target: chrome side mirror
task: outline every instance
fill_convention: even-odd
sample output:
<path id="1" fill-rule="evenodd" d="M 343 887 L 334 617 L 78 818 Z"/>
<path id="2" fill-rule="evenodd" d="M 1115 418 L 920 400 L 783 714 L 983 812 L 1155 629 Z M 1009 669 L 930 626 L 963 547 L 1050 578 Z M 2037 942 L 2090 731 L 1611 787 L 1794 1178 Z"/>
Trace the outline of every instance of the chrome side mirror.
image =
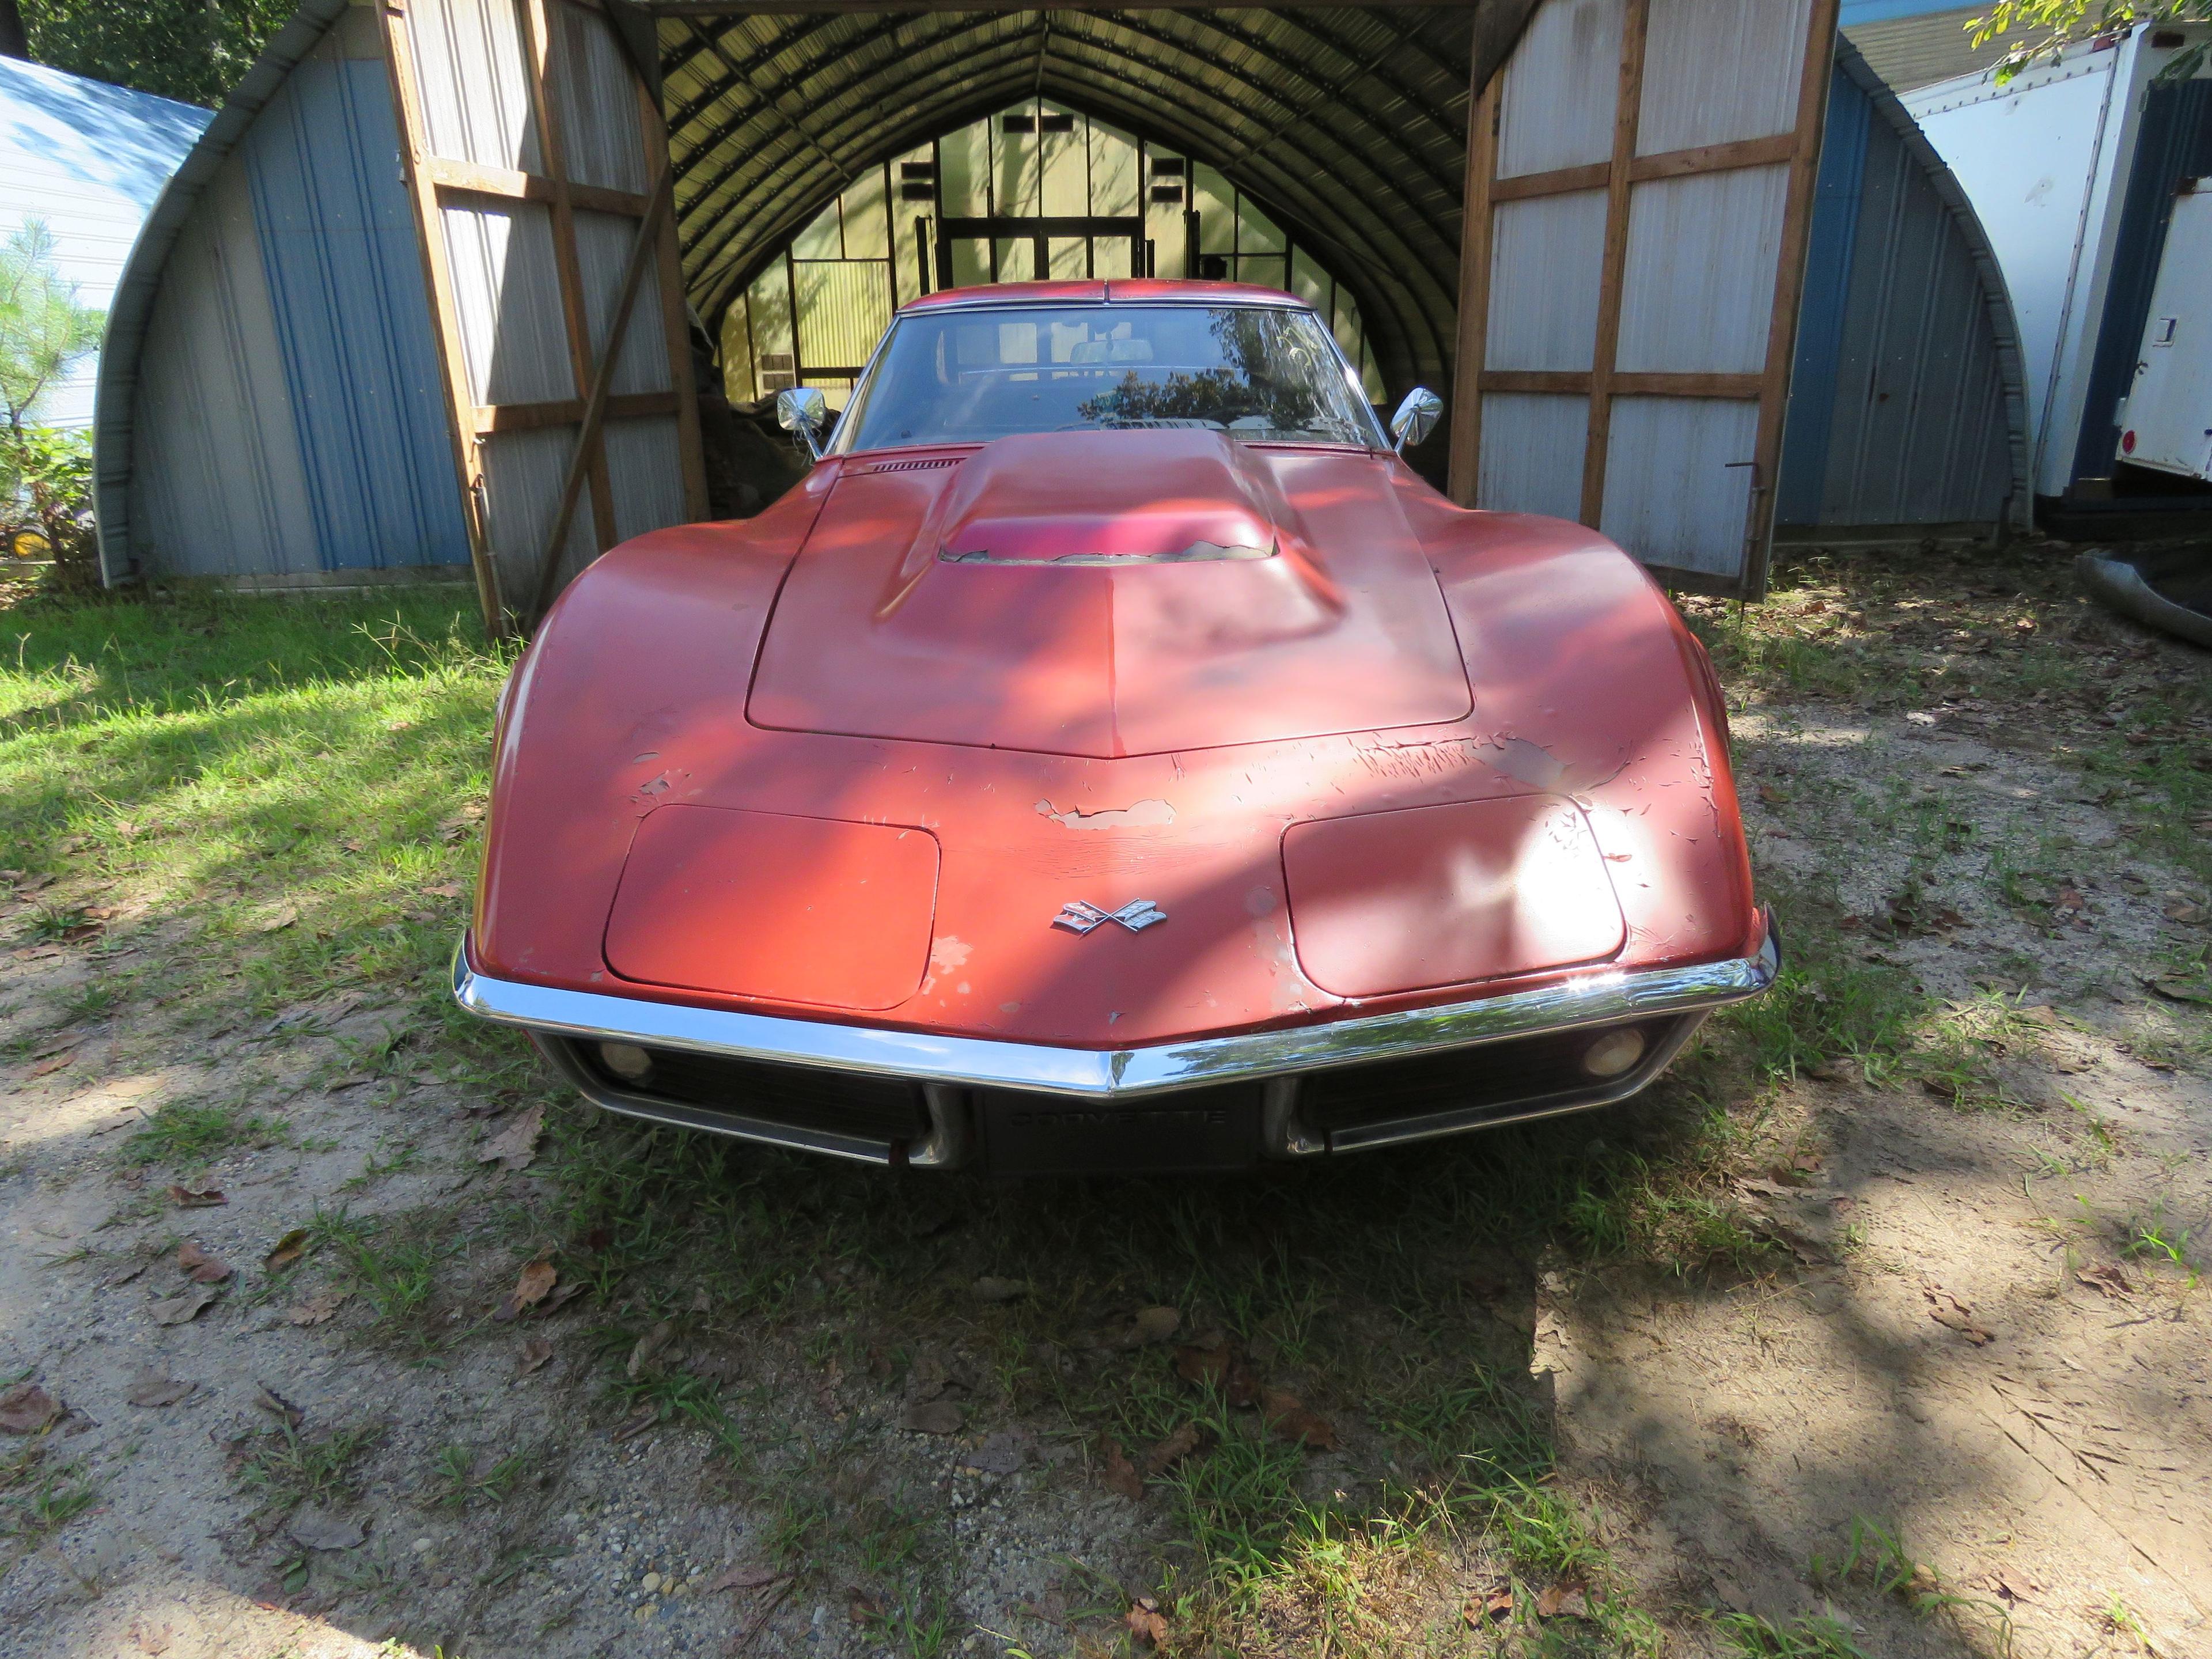
<path id="1" fill-rule="evenodd" d="M 823 456 L 822 434 L 830 416 L 825 396 L 818 388 L 801 387 L 779 391 L 775 409 L 780 428 L 798 436 L 812 459 L 818 461 Z"/>
<path id="2" fill-rule="evenodd" d="M 1397 453 L 1423 442 L 1437 425 L 1443 410 L 1443 401 L 1437 393 L 1419 386 L 1407 393 L 1389 423 Z"/>

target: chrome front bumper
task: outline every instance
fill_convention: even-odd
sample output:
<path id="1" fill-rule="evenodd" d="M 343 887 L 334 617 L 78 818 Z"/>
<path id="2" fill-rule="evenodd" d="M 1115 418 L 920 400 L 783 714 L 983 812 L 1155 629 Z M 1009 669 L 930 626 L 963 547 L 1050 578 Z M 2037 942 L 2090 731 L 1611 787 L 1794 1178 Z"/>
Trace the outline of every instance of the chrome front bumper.
<path id="1" fill-rule="evenodd" d="M 933 1131 L 919 1143 L 890 1143 L 829 1134 L 620 1090 L 583 1071 L 554 1043 L 545 1047 L 582 1091 L 600 1105 L 640 1117 L 871 1162 L 946 1167 L 966 1162 L 970 1146 L 959 1103 L 965 1089 L 1011 1090 L 1081 1102 L 1130 1103 L 1211 1085 L 1268 1083 L 1261 1132 L 1268 1156 L 1287 1157 L 1394 1143 L 1606 1104 L 1633 1094 L 1654 1079 L 1696 1026 L 1692 1018 L 1625 1076 L 1565 1094 L 1534 1099 L 1507 1116 L 1448 1112 L 1368 1127 L 1322 1142 L 1297 1123 L 1294 1081 L 1300 1074 L 1665 1015 L 1698 1016 L 1765 991 L 1780 969 L 1779 933 L 1769 911 L 1760 946 L 1752 956 L 1685 968 L 1590 971 L 1552 986 L 1450 1005 L 1301 1026 L 1104 1052 L 712 1010 L 493 979 L 471 968 L 465 936 L 453 960 L 453 994 L 466 1012 L 550 1037 L 683 1049 L 709 1056 L 911 1080 L 923 1085 Z"/>

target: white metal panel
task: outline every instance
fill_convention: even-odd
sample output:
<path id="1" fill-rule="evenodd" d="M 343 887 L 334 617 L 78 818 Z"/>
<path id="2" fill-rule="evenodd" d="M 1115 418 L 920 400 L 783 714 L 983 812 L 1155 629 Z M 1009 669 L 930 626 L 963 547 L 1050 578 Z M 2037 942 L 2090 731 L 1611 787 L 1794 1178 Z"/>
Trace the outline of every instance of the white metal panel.
<path id="1" fill-rule="evenodd" d="M 210 118 L 206 110 L 0 56 L 0 240 L 11 237 L 32 219 L 42 222 L 52 237 L 52 262 L 63 280 L 75 285 L 79 303 L 96 310 L 107 308 L 138 229 L 163 185 Z M 91 422 L 97 357 L 90 354 L 40 399 L 33 413 L 45 424 L 80 429 Z"/>
<path id="2" fill-rule="evenodd" d="M 577 210 L 573 216 L 595 365 L 605 355 L 608 330 L 641 222 L 623 216 Z M 628 321 L 621 354 L 617 362 L 611 391 L 615 395 L 669 391 L 672 379 L 655 272 L 659 252 L 656 247 Z"/>
<path id="3" fill-rule="evenodd" d="M 486 523 L 503 604 L 512 610 L 528 606 L 536 591 L 538 562 L 553 524 L 579 428 L 568 425 L 490 434 L 483 440 L 481 448 Z M 562 585 L 596 558 L 591 483 L 586 479 L 580 490 L 578 507 L 570 521 L 562 562 Z"/>
<path id="4" fill-rule="evenodd" d="M 1546 0 L 1531 19 L 1505 70 L 1501 87 L 1498 176 L 1507 178 L 1607 161 L 1611 154 L 1618 95 L 1624 0 Z"/>
<path id="5" fill-rule="evenodd" d="M 531 95 L 532 59 L 516 0 L 411 0 L 404 14 L 427 140 L 432 155 L 525 173 L 544 171 Z"/>
<path id="6" fill-rule="evenodd" d="M 608 422 L 604 432 L 617 542 L 622 541 L 684 520 L 687 518 L 677 419 L 673 416 Z"/>
<path id="7" fill-rule="evenodd" d="M 1501 203 L 1493 214 L 1490 302 L 1486 321 L 1486 367 L 1500 370 L 1588 371 L 1592 368 L 1598 314 L 1607 198 L 1606 191 L 1596 190 Z"/>
<path id="8" fill-rule="evenodd" d="M 1786 165 L 1645 181 L 1632 187 L 1616 368 L 1622 371 L 1755 374 L 1763 368 L 1768 343 L 1789 179 Z"/>
<path id="9" fill-rule="evenodd" d="M 2112 49 L 2076 52 L 2054 67 L 2025 72 L 2002 91 L 1983 73 L 1923 88 L 1902 100 L 1971 201 L 2003 273 L 2020 335 L 2030 430 L 2034 435 L 2037 493 L 2059 495 L 2069 481 L 2086 378 L 2094 318 L 2101 308 L 2102 286 L 2095 279 L 2125 192 L 2114 188 L 2129 100 L 2122 94 L 2135 65 L 2134 40 Z"/>
<path id="10" fill-rule="evenodd" d="M 650 184 L 636 76 L 605 17 L 563 0 L 548 0 L 548 12 L 562 47 L 555 54 L 554 88 L 567 175 L 574 182 L 643 193 Z"/>
<path id="11" fill-rule="evenodd" d="M 2124 409 L 2120 459 L 2139 465 L 2203 480 L 2212 480 L 2212 179 L 2199 179 L 2194 190 L 2175 200 L 2136 368 Z"/>
<path id="12" fill-rule="evenodd" d="M 1589 415 L 1589 399 L 1584 396 L 1492 392 L 1482 397 L 1482 444 L 1477 500 L 1488 510 L 1540 514 L 1572 520 L 1579 518 Z"/>
<path id="13" fill-rule="evenodd" d="M 1752 468 L 1741 465 L 1753 459 L 1759 407 L 1753 401 L 1625 397 L 1614 399 L 1601 525 L 1603 532 L 1650 563 L 1733 579 L 1742 568 Z"/>
<path id="14" fill-rule="evenodd" d="M 137 569 L 177 576 L 228 576 L 318 570 L 321 562 L 252 206 L 244 158 L 234 155 L 218 173 L 171 254 L 143 348 L 134 418 L 137 451 L 131 476 L 131 557 Z"/>
<path id="15" fill-rule="evenodd" d="M 1650 155 L 1790 132 L 1795 129 L 1805 46 L 1808 39 L 1811 0 L 1650 0 L 1638 133 L 1638 154 Z"/>
<path id="16" fill-rule="evenodd" d="M 478 405 L 557 400 L 578 397 L 555 259 L 550 209 L 539 204 L 476 199 L 466 206 L 447 204 L 441 209 L 458 320 L 473 398 Z"/>

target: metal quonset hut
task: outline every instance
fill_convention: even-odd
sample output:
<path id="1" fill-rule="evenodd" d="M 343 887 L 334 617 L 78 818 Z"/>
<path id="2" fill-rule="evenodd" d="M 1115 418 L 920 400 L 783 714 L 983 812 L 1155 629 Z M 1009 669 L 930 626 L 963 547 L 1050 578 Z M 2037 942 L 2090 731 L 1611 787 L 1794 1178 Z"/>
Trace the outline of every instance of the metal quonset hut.
<path id="1" fill-rule="evenodd" d="M 100 509 L 108 573 L 307 584 L 473 571 L 491 617 L 528 619 L 565 577 L 617 539 L 705 512 L 695 354 L 741 402 L 801 379 L 841 392 L 891 305 L 928 286 L 1041 274 L 1231 275 L 1287 287 L 1322 306 L 1384 398 L 1423 381 L 1450 392 L 1455 418 L 1418 460 L 1463 501 L 1585 518 L 1683 584 L 1756 594 L 1763 586 L 1807 246 L 1822 246 L 1814 185 L 1836 0 L 1532 0 L 1213 7 L 1151 0 L 1107 10 L 1066 0 L 1010 10 L 967 0 L 667 0 L 648 13 L 618 0 L 310 0 L 219 117 L 158 208 L 118 298 L 100 393 Z M 1822 471 L 1819 523 L 1868 522 L 1870 462 Z M 1844 372 L 1850 349 L 1822 357 L 1831 430 L 1856 397 L 1878 427 L 1899 409 Z M 1870 236 L 1863 209 L 1844 310 L 1854 316 Z"/>

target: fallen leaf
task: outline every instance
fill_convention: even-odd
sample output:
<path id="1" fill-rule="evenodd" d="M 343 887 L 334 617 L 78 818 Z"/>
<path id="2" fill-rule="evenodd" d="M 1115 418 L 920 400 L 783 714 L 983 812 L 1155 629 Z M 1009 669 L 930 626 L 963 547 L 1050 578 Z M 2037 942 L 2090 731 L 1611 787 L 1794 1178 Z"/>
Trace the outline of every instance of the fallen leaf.
<path id="1" fill-rule="evenodd" d="M 1999 1568 L 1970 1581 L 1973 1584 L 1990 1589 L 2001 1601 L 2012 1606 L 2038 1599 L 2045 1587 L 2014 1568 Z"/>
<path id="2" fill-rule="evenodd" d="M 557 1282 L 558 1274 L 549 1261 L 540 1258 L 531 1262 L 523 1268 L 515 1286 L 494 1311 L 494 1319 L 501 1322 L 512 1321 L 526 1310 L 542 1303 Z"/>
<path id="3" fill-rule="evenodd" d="M 460 896 L 464 890 L 458 883 L 445 883 L 430 886 L 422 890 L 426 896 L 447 898 L 455 898 Z"/>
<path id="4" fill-rule="evenodd" d="M 945 1401 L 915 1402 L 907 1407 L 901 1419 L 902 1426 L 911 1431 L 936 1435 L 956 1434 L 963 1425 L 963 1415 L 957 1404 Z"/>
<path id="5" fill-rule="evenodd" d="M 672 1340 L 674 1334 L 672 1322 L 663 1319 L 649 1328 L 635 1344 L 626 1363 L 626 1375 L 634 1380 L 650 1365 Z"/>
<path id="6" fill-rule="evenodd" d="M 295 1512 L 287 1525 L 287 1534 L 295 1542 L 309 1549 L 324 1552 L 341 1551 L 354 1548 L 364 1541 L 367 1529 L 364 1522 L 356 1517 L 342 1517 L 313 1507 L 303 1507 Z"/>
<path id="7" fill-rule="evenodd" d="M 2161 914 L 2166 920 L 2185 924 L 2194 924 L 2204 920 L 2205 913 L 2202 906 L 2185 899 L 2168 899 L 2163 907 Z"/>
<path id="8" fill-rule="evenodd" d="M 878 1622 L 884 1616 L 883 1609 L 875 1598 L 865 1591 L 856 1588 L 848 1591 L 847 1616 L 849 1626 L 865 1626 Z"/>
<path id="9" fill-rule="evenodd" d="M 76 1048 L 63 1050 L 39 1061 L 31 1067 L 27 1076 L 35 1079 L 51 1074 L 69 1066 L 76 1056 Z"/>
<path id="10" fill-rule="evenodd" d="M 2086 900 L 2079 890 L 2070 884 L 2059 887 L 2051 906 L 2055 912 L 2069 915 L 2081 913 L 2086 908 Z"/>
<path id="11" fill-rule="evenodd" d="M 2169 979 L 2145 978 L 2142 981 L 2154 994 L 2165 1000 L 2186 1004 L 2212 1004 L 2212 982 L 2191 982 Z"/>
<path id="12" fill-rule="evenodd" d="M 194 1382 L 170 1377 L 153 1370 L 143 1370 L 135 1376 L 125 1397 L 130 1405 L 144 1407 L 160 1407 L 177 1403 L 191 1395 L 198 1386 Z"/>
<path id="13" fill-rule="evenodd" d="M 25 1382 L 0 1393 L 0 1431 L 16 1435 L 29 1435 L 41 1432 L 60 1419 L 65 1411 L 60 1401 L 40 1386 Z"/>
<path id="14" fill-rule="evenodd" d="M 255 1402 L 257 1407 L 277 1417 L 289 1427 L 296 1429 L 304 1424 L 307 1415 L 305 1410 L 265 1383 L 258 1387 Z"/>
<path id="15" fill-rule="evenodd" d="M 542 1337 L 532 1337 L 524 1343 L 518 1356 L 517 1367 L 518 1375 L 528 1375 L 543 1368 L 552 1358 L 555 1351 L 553 1342 Z"/>
<path id="16" fill-rule="evenodd" d="M 1930 1316 L 1938 1322 L 1964 1336 L 1976 1346 L 1984 1346 L 1994 1340 L 1994 1334 L 1977 1325 L 1972 1318 L 1970 1307 L 1938 1287 L 1926 1287 L 1923 1292 L 1930 1304 Z"/>
<path id="17" fill-rule="evenodd" d="M 1479 1628 L 1487 1623 L 1500 1621 L 1510 1617 L 1514 1609 L 1514 1596 L 1509 1583 L 1502 1582 L 1482 1595 L 1467 1599 L 1462 1608 L 1462 1620 L 1469 1627 Z"/>
<path id="18" fill-rule="evenodd" d="M 2075 1275 L 2077 1281 L 2100 1292 L 2108 1298 L 2117 1298 L 2130 1294 L 2133 1287 L 2121 1269 L 2114 1264 L 2101 1264 L 2096 1267 L 2078 1271 Z"/>
<path id="19" fill-rule="evenodd" d="M 1125 1615 L 1125 1624 L 1139 1646 L 1156 1649 L 1163 1647 L 1169 1639 L 1170 1631 L 1166 1620 L 1147 1599 L 1133 1604 Z"/>
<path id="20" fill-rule="evenodd" d="M 218 1297 L 219 1292 L 214 1285 L 199 1284 L 175 1297 L 149 1303 L 149 1310 L 156 1323 L 165 1326 L 182 1325 L 193 1320 Z"/>
<path id="21" fill-rule="evenodd" d="M 477 1161 L 483 1163 L 496 1162 L 510 1172 L 520 1171 L 534 1159 L 544 1115 L 543 1103 L 532 1106 L 496 1134 L 488 1138 L 477 1150 Z"/>
<path id="22" fill-rule="evenodd" d="M 301 1327 L 310 1327 L 327 1322 L 351 1294 L 343 1291 L 325 1291 L 289 1309 L 286 1314 L 290 1323 Z"/>
<path id="23" fill-rule="evenodd" d="M 254 925 L 256 931 L 264 933 L 273 933 L 293 926 L 300 919 L 296 905 L 288 903 L 280 906 L 264 915 Z"/>
<path id="24" fill-rule="evenodd" d="M 128 1633 L 143 1653 L 157 1656 L 168 1651 L 173 1638 L 173 1627 L 167 1624 L 155 1627 L 134 1621 Z"/>
<path id="25" fill-rule="evenodd" d="M 1770 785 L 1761 784 L 1757 787 L 1756 793 L 1760 802 L 1771 805 L 1785 805 L 1790 803 L 1791 798 L 1788 793 Z"/>
<path id="26" fill-rule="evenodd" d="M 1271 1389 L 1263 1394 L 1260 1414 L 1279 1438 L 1318 1451 L 1334 1450 L 1338 1445 L 1337 1433 L 1330 1422 L 1307 1408 L 1295 1395 L 1285 1390 Z"/>
<path id="27" fill-rule="evenodd" d="M 728 1566 L 702 1587 L 702 1594 L 714 1594 L 732 1589 L 757 1589 L 775 1583 L 788 1575 L 775 1566 L 757 1563 L 738 1563 Z"/>
<path id="28" fill-rule="evenodd" d="M 222 1190 L 210 1187 L 195 1188 L 172 1183 L 167 1189 L 167 1196 L 179 1208 L 214 1207 L 228 1205 L 227 1196 Z"/>
<path id="29" fill-rule="evenodd" d="M 1158 1344 L 1168 1340 L 1180 1327 L 1181 1314 L 1172 1307 L 1153 1306 L 1139 1310 L 1132 1323 L 1133 1346 Z"/>
<path id="30" fill-rule="evenodd" d="M 1001 1304 L 1014 1301 L 1029 1294 L 1030 1287 L 1026 1281 L 1005 1278 L 985 1276 L 975 1279 L 970 1288 L 970 1294 L 975 1300 L 988 1304 Z"/>
<path id="31" fill-rule="evenodd" d="M 1191 1345 L 1177 1347 L 1174 1364 L 1177 1376 L 1188 1383 L 1217 1389 L 1229 1406 L 1239 1408 L 1253 1406 L 1260 1397 L 1257 1376 L 1242 1354 L 1224 1340 L 1204 1346 Z"/>
<path id="32" fill-rule="evenodd" d="M 1102 1442 L 1103 1481 L 1109 1489 L 1132 1501 L 1140 1500 L 1143 1495 L 1142 1479 L 1118 1442 L 1109 1437 Z"/>
<path id="33" fill-rule="evenodd" d="M 233 1271 L 228 1264 L 205 1252 L 197 1241 L 187 1241 L 179 1250 L 176 1266 L 197 1284 L 216 1285 L 229 1278 Z"/>
<path id="34" fill-rule="evenodd" d="M 659 1420 L 658 1407 L 650 1401 L 641 1406 L 611 1434 L 611 1438 L 617 1443 L 635 1438 L 656 1426 Z"/>
<path id="35" fill-rule="evenodd" d="M 1144 1469 L 1147 1476 L 1156 1478 L 1200 1449 L 1205 1443 L 1205 1435 L 1197 1424 L 1187 1423 L 1148 1449 L 1145 1455 Z"/>
<path id="36" fill-rule="evenodd" d="M 1547 1619 L 1562 1616 L 1589 1618 L 1589 1611 L 1585 1592 L 1580 1588 L 1563 1581 L 1551 1585 L 1538 1595 L 1535 1604 L 1535 1611 L 1540 1618 Z"/>
<path id="37" fill-rule="evenodd" d="M 305 1228 L 295 1228 L 285 1233 L 264 1258 L 264 1268 L 271 1273 L 282 1271 L 297 1262 L 304 1255 L 310 1231 Z"/>

